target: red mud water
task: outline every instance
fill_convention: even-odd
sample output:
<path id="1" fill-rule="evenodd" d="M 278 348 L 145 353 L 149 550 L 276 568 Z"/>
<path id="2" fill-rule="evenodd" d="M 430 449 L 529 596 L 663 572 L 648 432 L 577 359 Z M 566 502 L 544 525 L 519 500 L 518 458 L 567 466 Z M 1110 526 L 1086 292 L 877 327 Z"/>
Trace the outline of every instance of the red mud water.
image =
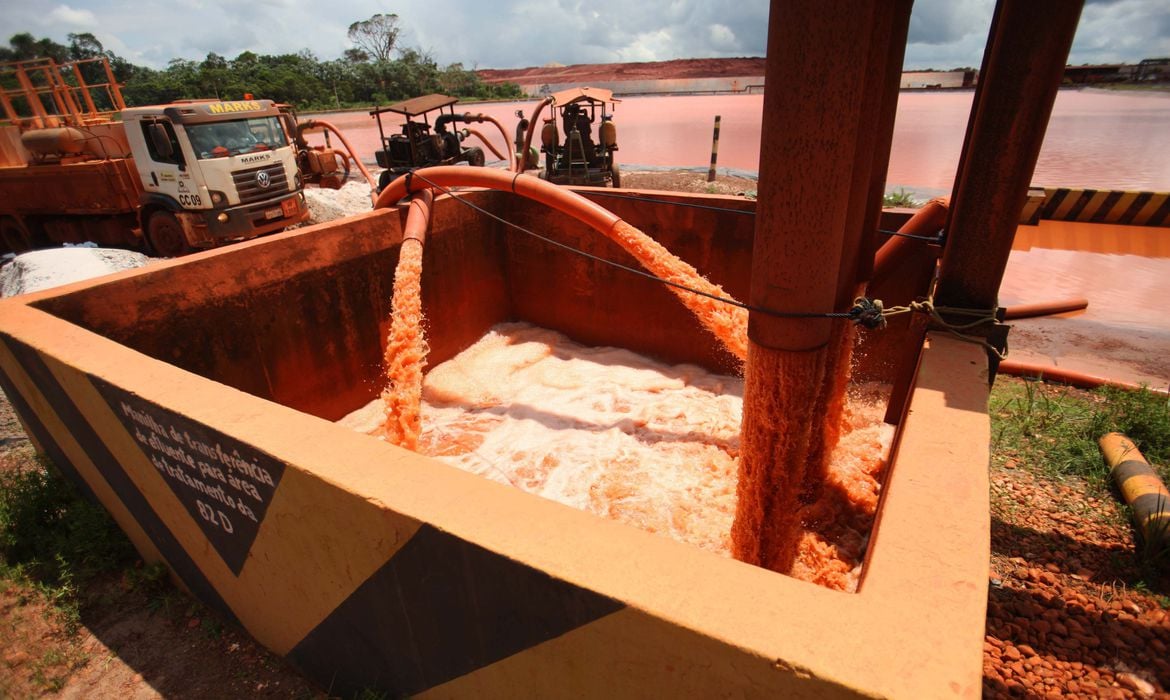
<path id="1" fill-rule="evenodd" d="M 623 349 L 581 346 L 554 332 L 524 324 L 500 324 L 458 356 L 429 370 L 423 382 L 422 428 L 418 451 L 483 477 L 724 556 L 730 556 L 730 529 L 736 506 L 737 459 L 741 456 L 742 378 L 713 374 L 692 365 L 665 365 Z M 801 516 L 818 527 L 800 536 L 792 575 L 844 590 L 855 589 L 894 428 L 882 422 L 885 398 L 881 387 L 853 386 L 841 422 L 842 439 L 832 455 L 821 495 Z M 367 433 L 381 426 L 383 411 L 380 400 L 342 420 L 342 424 Z"/>
<path id="2" fill-rule="evenodd" d="M 1038 227 L 1021 227 L 1000 288 L 1000 304 L 1006 306 L 1080 296 L 1089 301 L 1087 309 L 1055 316 L 1011 321 L 1010 358 L 1158 388 L 1170 387 L 1170 316 L 1164 311 L 1170 295 L 1170 249 L 1163 229 L 1042 221 Z"/>
<path id="3" fill-rule="evenodd" d="M 1170 188 L 1170 160 L 1163 156 L 1170 151 L 1170 93 L 1134 93 L 1085 89 L 1061 91 L 1057 97 L 1032 183 L 1043 186 L 1164 191 Z M 714 115 L 721 115 L 719 167 L 758 171 L 763 95 L 720 95 L 716 96 L 654 96 L 625 98 L 615 107 L 620 163 L 678 167 L 709 165 Z M 890 187 L 914 187 L 942 195 L 952 188 L 973 95 L 971 91 L 926 92 L 904 91 L 900 93 L 887 182 Z M 341 112 L 320 115 L 343 130 L 365 162 L 371 162 L 379 141 L 375 121 L 365 112 Z M 515 109 L 530 116 L 536 100 L 504 103 L 459 103 L 457 111 L 483 112 L 500 120 L 511 131 L 516 123 Z M 387 122 L 387 134 L 398 132 L 397 123 Z M 484 133 L 502 147 L 500 134 Z M 320 135 L 313 135 L 316 144 L 322 142 Z"/>
<path id="4" fill-rule="evenodd" d="M 848 588 L 856 584 L 855 570 L 872 513 L 852 514 L 860 506 L 848 498 L 823 498 L 826 493 L 839 494 L 843 491 L 825 488 L 829 455 L 836 447 L 844 404 L 845 378 L 827 375 L 841 365 L 847 368 L 851 334 L 840 334 L 831 351 L 793 354 L 797 361 L 775 359 L 779 354 L 759 348 L 748 365 L 749 387 L 763 388 L 748 398 L 747 407 L 753 420 L 745 421 L 738 490 L 738 505 L 731 533 L 735 558 L 833 587 Z M 409 449 L 419 449 L 421 429 L 422 373 L 426 357 L 419 283 L 422 245 L 408 238 L 401 249 L 395 280 L 390 332 L 385 357 L 387 385 L 382 395 L 383 433 L 387 440 Z M 631 225 L 619 220 L 607 234 L 657 277 L 718 297 L 728 296 L 722 288 L 705 280 L 697 271 Z M 747 311 L 710 298 L 671 287 L 682 303 L 742 362 L 748 360 Z M 474 437 L 446 435 L 429 445 L 434 455 L 449 455 L 480 447 Z M 609 499 L 628 492 L 630 485 L 611 480 L 596 493 L 609 513 Z M 532 469 L 556 467 L 559 458 L 549 454 L 535 467 L 526 463 L 522 479 L 533 476 Z M 661 506 L 671 510 L 676 521 L 682 503 L 675 501 Z M 818 396 L 811 404 L 791 400 L 793 396 Z M 813 364 L 806 368 L 800 364 L 807 357 Z M 810 391 L 792 391 L 807 386 Z"/>

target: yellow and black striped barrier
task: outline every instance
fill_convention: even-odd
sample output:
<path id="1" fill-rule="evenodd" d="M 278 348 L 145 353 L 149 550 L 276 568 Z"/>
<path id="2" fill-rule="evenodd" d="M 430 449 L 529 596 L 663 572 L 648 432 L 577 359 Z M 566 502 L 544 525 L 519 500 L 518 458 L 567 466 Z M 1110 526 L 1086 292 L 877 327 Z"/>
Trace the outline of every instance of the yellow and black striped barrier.
<path id="1" fill-rule="evenodd" d="M 1170 227 L 1170 193 L 1088 189 L 1084 188 L 1034 188 L 1029 190 L 1028 199 L 1021 215 L 1020 223 L 1034 225 L 1040 220 L 1069 221 L 1155 227 Z"/>
<path id="2" fill-rule="evenodd" d="M 1170 546 L 1170 492 L 1132 441 L 1121 433 L 1108 433 L 1100 438 L 1099 443 L 1103 456 L 1111 468 L 1111 476 L 1126 502 L 1132 509 L 1136 526 L 1144 541 L 1155 546 Z"/>

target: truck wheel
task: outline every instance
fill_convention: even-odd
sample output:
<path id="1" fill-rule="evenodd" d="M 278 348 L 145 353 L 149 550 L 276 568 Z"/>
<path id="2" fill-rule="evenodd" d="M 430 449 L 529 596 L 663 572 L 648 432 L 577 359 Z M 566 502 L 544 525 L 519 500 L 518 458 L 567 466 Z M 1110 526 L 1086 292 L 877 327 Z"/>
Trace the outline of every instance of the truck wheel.
<path id="1" fill-rule="evenodd" d="M 486 161 L 485 155 L 482 149 L 478 147 L 472 147 L 467 149 L 467 161 L 470 166 L 475 166 L 477 167 L 484 166 Z"/>
<path id="2" fill-rule="evenodd" d="M 147 224 L 146 237 L 148 246 L 153 256 L 160 257 L 177 257 L 195 250 L 188 244 L 182 228 L 176 217 L 170 211 L 156 211 L 150 215 Z"/>

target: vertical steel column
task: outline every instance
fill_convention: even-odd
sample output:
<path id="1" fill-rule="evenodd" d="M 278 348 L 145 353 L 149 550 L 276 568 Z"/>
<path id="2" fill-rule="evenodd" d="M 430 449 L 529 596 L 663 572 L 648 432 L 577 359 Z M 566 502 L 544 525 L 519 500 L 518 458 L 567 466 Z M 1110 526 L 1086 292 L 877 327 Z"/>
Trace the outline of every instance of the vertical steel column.
<path id="1" fill-rule="evenodd" d="M 752 304 L 784 312 L 837 312 L 858 286 L 862 240 L 867 238 L 866 223 L 878 210 L 867 201 L 876 188 L 873 179 L 884 180 L 891 130 L 898 83 L 890 78 L 900 67 L 911 2 L 831 0 L 815 3 L 792 0 L 772 0 L 770 15 L 759 190 L 750 297 Z M 749 356 L 747 364 L 737 511 L 732 531 L 732 553 L 739 559 L 780 571 L 790 571 L 801 532 L 801 505 L 819 493 L 827 450 L 835 440 L 852 336 L 846 323 L 817 319 L 788 319 L 753 312 L 749 317 Z"/>
<path id="2" fill-rule="evenodd" d="M 935 301 L 938 305 L 987 310 L 997 305 L 998 291 L 1019 220 L 1080 15 L 1083 0 L 1000 0 L 997 5 L 952 200 L 952 209 Z"/>
<path id="3" fill-rule="evenodd" d="M 911 1 L 870 2 L 772 3 L 760 162 L 760 181 L 751 294 L 753 304 L 784 311 L 830 311 L 854 292 L 861 240 L 870 235 L 880 210 L 880 190 L 884 185 Z M 748 335 L 761 346 L 790 350 L 811 350 L 827 343 L 831 324 L 827 321 L 789 320 L 752 314 Z"/>

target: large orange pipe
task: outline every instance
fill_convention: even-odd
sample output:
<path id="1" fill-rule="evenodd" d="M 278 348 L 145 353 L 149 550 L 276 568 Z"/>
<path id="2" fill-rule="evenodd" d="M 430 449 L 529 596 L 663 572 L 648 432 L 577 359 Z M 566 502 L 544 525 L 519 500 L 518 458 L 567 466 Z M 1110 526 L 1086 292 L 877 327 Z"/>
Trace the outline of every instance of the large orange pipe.
<path id="1" fill-rule="evenodd" d="M 346 149 L 351 160 L 353 160 L 370 185 L 372 190 L 376 190 L 377 182 L 369 172 L 359 158 L 354 155 L 355 151 L 351 145 L 341 132 L 335 126 L 328 122 L 320 120 L 309 120 L 302 123 L 298 130 L 302 132 L 309 129 L 318 128 L 322 128 L 332 132 L 342 143 Z"/>
<path id="2" fill-rule="evenodd" d="M 411 192 L 429 187 L 472 186 L 512 192 L 542 203 L 591 227 L 622 247 L 653 275 L 675 285 L 669 288 L 687 309 L 741 361 L 747 359 L 747 311 L 719 300 L 732 298 L 722 288 L 701 276 L 696 269 L 675 256 L 658 243 L 608 210 L 571 191 L 533 176 L 485 168 L 474 168 L 463 166 L 440 166 L 422 169 L 401 177 L 388 184 L 375 202 L 374 209 L 390 207 Z M 697 290 L 699 295 L 687 290 Z"/>
<path id="3" fill-rule="evenodd" d="M 897 272 L 903 262 L 922 246 L 923 242 L 900 236 L 891 236 L 878 250 L 875 255 L 870 283 L 871 288 L 880 286 L 889 276 Z M 938 233 L 945 225 L 949 209 L 949 197 L 938 197 L 930 200 L 921 208 L 899 229 L 898 233 L 919 236 L 931 236 Z"/>
<path id="4" fill-rule="evenodd" d="M 420 179 L 422 178 L 439 187 L 468 186 L 507 191 L 538 201 L 562 213 L 577 219 L 607 236 L 621 219 L 603 207 L 571 191 L 533 176 L 487 168 L 471 168 L 464 166 L 438 166 L 416 170 L 413 178 L 404 175 L 394 180 L 382 191 L 374 205 L 374 209 L 390 207 L 409 194 L 432 186 Z M 410 179 L 410 191 L 406 188 Z"/>

